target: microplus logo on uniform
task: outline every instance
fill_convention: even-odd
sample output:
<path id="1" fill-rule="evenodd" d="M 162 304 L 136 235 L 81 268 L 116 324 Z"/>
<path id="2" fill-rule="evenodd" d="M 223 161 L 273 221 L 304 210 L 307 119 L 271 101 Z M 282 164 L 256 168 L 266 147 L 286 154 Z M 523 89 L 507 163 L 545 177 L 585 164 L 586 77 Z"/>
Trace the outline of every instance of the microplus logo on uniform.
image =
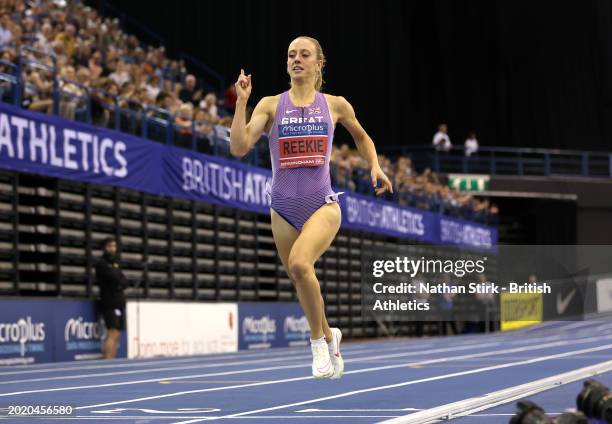
<path id="1" fill-rule="evenodd" d="M 279 136 L 294 136 L 317 135 L 327 135 L 328 131 L 328 127 L 327 123 L 323 122 L 315 124 L 298 124 L 296 120 L 296 122 L 282 122 L 279 126 Z M 285 117 L 283 121 L 287 119 Z"/>
<path id="2" fill-rule="evenodd" d="M 284 335 L 286 340 L 293 341 L 299 340 L 300 341 L 309 339 L 310 329 L 306 317 L 302 316 L 299 318 L 293 315 L 285 317 L 284 324 Z"/>
<path id="3" fill-rule="evenodd" d="M 66 343 L 66 350 L 82 350 L 95 349 L 100 347 L 100 340 L 105 338 L 106 328 L 100 321 L 95 322 L 89 321 L 84 321 L 80 315 L 78 318 L 72 318 L 67 321 L 64 330 L 64 340 Z"/>
<path id="4" fill-rule="evenodd" d="M 276 320 L 272 319 L 268 314 L 258 319 L 253 316 L 245 317 L 242 323 L 242 331 L 245 341 L 250 342 L 261 342 L 274 341 L 276 337 Z"/>
<path id="5" fill-rule="evenodd" d="M 21 318 L 15 322 L 11 323 L 0 323 L 0 354 L 19 353 L 22 357 L 25 356 L 26 351 L 31 352 L 40 352 L 44 351 L 45 331 L 43 322 L 33 322 L 31 316 L 25 318 Z"/>

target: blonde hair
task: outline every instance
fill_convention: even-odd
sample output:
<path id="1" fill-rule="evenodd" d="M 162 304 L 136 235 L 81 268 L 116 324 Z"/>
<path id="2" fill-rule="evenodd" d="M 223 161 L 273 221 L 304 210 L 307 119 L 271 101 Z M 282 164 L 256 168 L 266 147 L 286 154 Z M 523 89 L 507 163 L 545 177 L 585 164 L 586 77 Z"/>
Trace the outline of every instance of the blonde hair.
<path id="1" fill-rule="evenodd" d="M 323 78 L 323 71 L 325 67 L 326 63 L 326 59 L 321 46 L 318 40 L 312 37 L 303 35 L 295 38 L 297 39 L 305 39 L 309 41 L 314 44 L 317 56 L 317 59 L 321 61 L 321 70 L 317 73 L 315 81 L 315 89 L 320 92 L 325 82 Z"/>

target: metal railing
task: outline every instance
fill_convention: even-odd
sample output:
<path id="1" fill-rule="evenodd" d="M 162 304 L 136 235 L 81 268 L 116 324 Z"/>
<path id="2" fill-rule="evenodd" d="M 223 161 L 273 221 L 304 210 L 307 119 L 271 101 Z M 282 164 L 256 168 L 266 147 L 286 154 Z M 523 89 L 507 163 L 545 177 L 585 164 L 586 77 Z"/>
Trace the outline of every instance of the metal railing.
<path id="1" fill-rule="evenodd" d="M 592 177 L 612 177 L 612 153 L 606 152 L 534 148 L 488 147 L 480 147 L 477 153 L 466 156 L 464 147 L 454 147 L 448 152 L 436 150 L 432 145 L 416 145 L 412 146 L 381 146 L 378 152 L 393 156 L 410 156 L 414 166 L 418 171 L 429 167 L 432 171 L 446 173 L 469 173 L 473 174 L 555 176 L 553 175 Z"/>

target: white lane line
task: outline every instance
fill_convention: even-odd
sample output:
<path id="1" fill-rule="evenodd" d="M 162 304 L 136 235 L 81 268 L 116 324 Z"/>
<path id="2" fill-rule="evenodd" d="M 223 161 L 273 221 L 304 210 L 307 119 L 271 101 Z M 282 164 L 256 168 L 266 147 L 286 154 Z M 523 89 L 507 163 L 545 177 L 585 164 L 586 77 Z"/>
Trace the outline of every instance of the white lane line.
<path id="1" fill-rule="evenodd" d="M 5 381 L 0 381 L 0 384 L 8 384 L 25 383 L 42 382 L 87 378 L 100 377 L 111 377 L 123 375 L 128 375 L 169 371 L 174 371 L 200 369 L 236 366 L 251 365 L 274 362 L 300 360 L 309 357 L 305 355 L 299 355 L 282 358 L 284 357 L 269 359 L 262 359 L 250 361 L 241 361 L 222 363 L 218 363 L 173 367 L 155 368 L 124 371 L 108 373 L 77 374 L 73 375 L 53 377 L 39 378 Z"/>
<path id="2" fill-rule="evenodd" d="M 463 360 L 467 358 L 482 357 L 507 353 L 546 349 L 550 347 L 557 347 L 576 343 L 576 340 L 571 342 L 560 342 L 500 350 L 483 352 L 479 353 L 445 357 L 402 364 L 398 364 L 353 370 L 345 372 L 346 375 L 365 373 L 393 369 L 403 368 Z M 312 380 L 312 375 L 307 376 L 265 381 L 264 382 L 221 387 L 217 387 L 176 392 L 138 398 L 109 402 L 99 404 L 76 407 L 75 410 L 131 403 L 149 400 L 180 396 L 190 394 L 237 389 L 301 381 L 308 380 Z M 584 339 L 583 343 L 596 341 L 600 341 L 600 338 L 595 337 Z"/>
<path id="3" fill-rule="evenodd" d="M 398 415 L 312 415 L 307 416 L 285 415 L 266 415 L 238 417 L 229 417 L 223 419 L 232 419 L 271 420 L 276 420 L 331 419 L 369 418 L 396 418 Z M 171 417 L 134 415 L 136 416 L 104 416 L 100 417 L 84 416 L 76 416 L 57 418 L 45 418 L 43 419 L 58 420 L 140 420 L 144 421 L 149 420 L 171 420 Z M 516 415 L 511 413 L 492 413 L 488 414 L 473 414 L 469 417 L 510 417 Z M 209 417 L 192 416 L 194 417 L 181 417 L 184 418 L 199 418 L 205 420 Z M 562 413 L 550 412 L 546 412 L 547 415 L 559 415 Z M 29 417 L 29 419 L 36 419 L 36 417 Z"/>
<path id="4" fill-rule="evenodd" d="M 394 418 L 398 415 L 319 415 L 317 416 L 268 416 L 244 417 L 244 419 L 266 419 L 264 420 L 277 419 L 285 420 L 292 419 L 333 419 L 366 418 Z M 121 417 L 115 416 L 104 417 L 81 416 L 74 416 L 58 418 L 40 418 L 38 419 L 53 420 L 73 420 L 77 421 L 96 420 L 104 421 L 105 420 L 129 420 L 133 422 L 147 422 L 147 420 L 172 420 L 172 417 L 141 416 L 125 416 Z M 205 419 L 208 417 L 195 417 L 181 417 L 184 418 L 196 418 Z M 38 417 L 28 417 L 28 420 L 33 420 Z M 0 421 L 5 418 L 0 417 Z"/>
<path id="5" fill-rule="evenodd" d="M 270 367 L 265 367 L 248 370 L 240 370 L 221 373 L 205 374 L 201 374 L 173 377 L 164 376 L 160 377 L 120 382 L 95 384 L 54 388 L 44 389 L 34 389 L 26 391 L 3 393 L 0 396 L 11 396 L 19 394 L 36 393 L 50 391 L 77 390 L 119 386 L 124 385 L 153 383 L 159 380 L 172 380 L 219 376 L 249 373 L 250 372 L 258 372 L 269 371 Z M 476 348 L 480 349 L 499 345 L 501 343 L 491 343 L 485 344 L 481 343 L 476 346 L 472 345 L 466 345 L 457 347 L 441 349 L 421 350 L 411 351 L 394 354 L 380 355 L 362 358 L 355 358 L 346 362 L 362 362 L 400 358 L 408 356 L 438 353 Z M 513 341 L 510 345 L 515 345 L 530 344 L 534 342 L 541 343 L 550 338 L 539 338 L 528 340 L 522 339 Z M 172 371 L 179 369 L 198 368 L 204 368 L 211 367 L 212 363 L 200 366 L 167 368 Z M 148 369 L 144 370 L 127 371 L 115 373 L 113 375 L 147 372 L 155 370 Z M 302 364 L 295 365 L 283 366 L 275 367 L 279 369 L 302 368 Z M 63 377 L 56 377 L 53 379 L 64 379 L 75 378 L 75 376 L 67 376 Z M 248 362 L 251 364 L 264 362 L 268 361 L 257 360 Z M 23 382 L 42 381 L 39 379 L 31 379 Z M 307 355 L 300 358 L 309 360 L 310 356 Z M 606 339 L 602 333 L 600 340 Z M 45 381 L 51 380 L 51 377 L 43 380 Z M 216 364 L 216 366 L 222 366 L 225 364 Z M 101 374 L 98 376 L 103 376 L 106 374 Z"/>
<path id="6" fill-rule="evenodd" d="M 302 413 L 325 412 L 390 412 L 413 411 L 420 411 L 424 409 L 420 408 L 411 408 L 406 408 L 379 409 L 376 408 L 372 409 L 324 409 L 312 408 L 294 411 L 297 413 Z"/>
<path id="7" fill-rule="evenodd" d="M 153 360 L 144 358 L 119 358 L 114 360 L 109 364 L 101 364 L 101 360 L 66 361 L 54 363 L 7 366 L 5 369 L 15 371 L 0 372 L 0 376 L 27 373 L 78 370 L 93 368 L 97 369 L 104 368 L 127 367 L 189 362 L 198 361 L 221 360 L 234 358 L 255 357 L 290 353 L 294 351 L 298 352 L 306 348 L 301 346 L 274 349 L 263 352 L 256 350 L 247 350 L 234 353 L 214 353 L 187 357 L 174 358 L 170 357 L 161 359 L 157 358 Z M 395 344 L 404 343 L 411 345 L 427 341 L 427 346 L 421 344 L 421 347 L 428 347 L 449 342 L 447 336 L 436 336 L 426 339 L 405 338 L 364 341 L 347 341 L 345 349 L 362 349 L 377 344 L 370 349 L 378 349 L 381 345 L 386 348 L 386 344 Z M 461 335 L 455 336 L 453 341 L 457 344 L 474 343 L 483 338 L 491 339 L 515 339 L 518 334 L 536 329 L 544 330 L 548 323 L 542 323 L 537 326 L 518 329 L 511 332 Z M 606 321 L 590 330 L 594 331 L 601 328 L 612 327 L 611 323 Z M 564 326 L 559 326 L 553 329 L 557 333 L 565 328 L 577 324 L 573 322 Z M 589 323 L 584 326 L 600 321 L 581 321 L 580 324 Z M 94 364 L 88 368 L 87 364 Z"/>
<path id="8" fill-rule="evenodd" d="M 154 360 L 118 358 L 109 363 L 102 364 L 100 360 L 71 361 L 48 364 L 35 364 L 6 367 L 15 371 L 0 372 L 0 376 L 69 371 L 91 369 L 102 369 L 131 368 L 162 364 L 175 364 L 179 363 L 223 361 L 234 358 L 245 359 L 263 356 L 268 357 L 279 355 L 286 355 L 293 352 L 297 353 L 308 348 L 302 346 L 268 350 L 264 352 L 257 350 L 250 350 L 233 353 L 216 353 L 187 357 L 158 359 Z M 352 350 L 373 351 L 382 349 L 391 350 L 401 349 L 405 346 L 423 348 L 448 343 L 448 337 L 433 337 L 426 339 L 420 339 L 408 338 L 377 340 L 363 342 L 349 341 L 344 348 L 348 353 Z M 485 338 L 489 341 L 506 340 L 510 343 L 520 332 L 546 325 L 544 322 L 537 327 L 524 328 L 504 333 L 475 334 L 454 336 L 455 345 L 473 344 L 477 347 L 477 342 Z M 558 332 L 567 327 L 573 328 L 577 323 L 572 323 L 554 328 L 556 335 L 543 338 L 546 339 L 558 339 L 564 336 Z M 596 327 L 584 329 L 577 333 L 589 332 L 612 327 L 612 323 L 605 321 Z M 581 326 L 594 325 L 590 321 L 580 321 Z M 427 340 L 426 344 L 417 345 Z M 396 345 L 391 348 L 389 344 Z M 575 337 L 578 333 L 571 334 Z M 527 342 L 523 337 L 522 341 Z M 95 364 L 90 366 L 85 364 Z"/>
<path id="9" fill-rule="evenodd" d="M 221 366 L 256 364 L 269 361 L 265 359 L 263 360 L 252 360 L 240 361 L 232 363 L 222 362 L 213 362 L 207 361 L 203 364 L 180 367 L 170 367 L 153 369 L 151 368 L 146 368 L 128 371 L 124 371 L 104 373 L 82 374 L 76 374 L 54 377 L 46 377 L 4 381 L 0 381 L 1 384 L 13 384 L 45 381 L 43 382 L 62 380 L 111 376 L 118 375 L 126 375 L 153 372 L 182 370 L 214 367 Z M 349 350 L 347 348 L 349 354 L 353 354 L 375 352 L 383 350 L 388 352 L 398 350 L 405 350 L 408 346 L 412 352 L 414 350 L 421 353 L 425 345 L 415 346 L 419 343 L 413 343 L 406 346 L 401 345 L 383 348 L 369 349 L 357 350 L 359 349 Z M 546 341 L 551 340 L 557 340 L 562 336 L 558 336 L 540 337 L 533 340 L 520 339 L 507 343 L 512 345 Z M 287 359 L 291 359 L 286 356 L 286 351 L 281 352 L 273 352 L 279 355 L 269 355 L 279 359 L 270 359 L 270 361 L 278 361 Z M 469 346 L 479 349 L 483 347 L 482 343 L 475 344 L 467 343 L 457 343 L 454 345 Z M 309 355 L 296 355 L 293 359 L 309 358 Z M 219 358 L 226 360 L 232 357 L 240 357 L 240 355 L 230 355 L 228 356 Z M 80 388 L 107 387 L 98 385 L 89 385 Z M 149 382 L 156 379 L 147 379 L 139 382 Z M 195 359 L 188 359 L 189 363 L 195 361 Z M 167 364 L 169 361 L 156 361 Z M 394 356 L 385 356 L 385 358 L 391 358 Z M 267 356 L 263 352 L 260 356 Z M 575 332 L 574 337 L 580 334 Z M 398 357 L 406 356 L 402 354 Z M 375 359 L 379 359 L 378 355 Z"/>
<path id="10" fill-rule="evenodd" d="M 148 383 L 155 383 L 161 380 L 167 380 L 172 381 L 196 378 L 207 377 L 232 375 L 286 369 L 304 368 L 309 365 L 301 362 L 299 364 L 287 365 L 278 365 L 271 367 L 255 368 L 212 373 L 200 374 L 181 376 L 166 376 L 141 380 L 97 384 L 54 388 L 36 389 L 21 391 L 4 393 L 0 393 L 0 397 L 34 393 L 78 390 L 107 387 Z M 435 349 L 420 351 L 411 351 L 398 354 L 393 354 L 381 355 L 359 358 L 355 358 L 346 362 L 357 362 L 366 361 L 372 358 L 381 359 L 393 357 L 421 356 L 434 353 L 441 353 L 454 352 L 473 349 L 471 346 L 460 346 L 440 349 Z M 491 343 L 487 344 L 483 344 L 479 347 L 484 348 L 498 346 L 500 343 Z M 305 356 L 301 359 L 310 359 L 310 356 Z"/>
<path id="11" fill-rule="evenodd" d="M 176 422 L 172 424 L 190 424 L 203 421 L 219 419 L 242 417 L 259 413 L 273 411 L 335 399 L 358 395 L 361 394 L 407 386 L 427 382 L 441 380 L 461 376 L 480 373 L 494 370 L 541 362 L 559 358 L 597 351 L 612 349 L 612 343 L 608 345 L 571 351 L 553 355 L 544 356 L 522 361 L 518 361 L 492 366 L 484 367 L 477 369 L 445 374 L 437 376 L 414 380 L 410 380 L 399 383 L 351 391 L 304 401 L 280 405 L 223 416 Z"/>
<path id="12" fill-rule="evenodd" d="M 55 377 L 44 377 L 4 381 L 0 380 L 0 384 L 8 384 L 23 383 L 45 381 L 64 380 L 107 376 L 126 375 L 153 372 L 168 371 L 227 366 L 239 365 L 256 364 L 264 362 L 309 358 L 311 353 L 307 353 L 306 349 L 302 349 L 302 352 L 295 352 L 295 356 L 288 356 L 287 352 L 275 355 L 267 355 L 263 354 L 257 356 L 265 356 L 265 359 L 253 360 L 246 358 L 242 361 L 230 362 L 225 362 L 232 357 L 239 357 L 238 355 L 219 358 L 218 362 L 205 361 L 201 364 L 178 367 L 172 366 L 160 368 L 145 368 L 127 371 L 111 371 L 103 373 L 83 374 L 74 374 Z M 378 348 L 376 349 L 352 350 L 348 350 L 348 354 L 355 354 L 372 353 L 382 350 Z M 405 350 L 406 347 L 397 346 L 385 349 L 387 351 Z M 86 367 L 82 369 L 98 369 L 102 367 Z M 412 347 L 416 352 L 422 348 L 420 346 L 417 350 Z M 16 374 L 23 374 L 26 372 L 16 372 Z M 193 359 L 187 362 L 195 362 Z M 71 368 L 70 368 L 71 371 L 77 371 Z"/>
<path id="13" fill-rule="evenodd" d="M 0 372 L 0 377 L 8 375 L 17 375 L 43 373 L 70 371 L 80 371 L 90 369 L 98 370 L 103 369 L 130 368 L 162 364 L 167 365 L 195 362 L 212 363 L 222 364 L 229 359 L 233 359 L 250 360 L 251 358 L 262 357 L 268 358 L 273 357 L 281 357 L 290 354 L 301 354 L 310 350 L 306 345 L 299 348 L 286 348 L 272 349 L 265 352 L 244 351 L 246 354 L 215 354 L 213 358 L 209 356 L 185 357 L 174 359 L 147 361 L 140 359 L 130 359 L 130 363 L 113 364 L 104 363 L 99 359 L 96 365 L 87 366 L 83 366 L 83 361 L 73 361 L 66 364 L 74 364 L 73 366 L 59 367 L 44 369 L 27 369 L 15 371 Z M 373 346 L 367 349 L 357 349 L 349 343 L 346 347 L 345 351 L 356 353 L 366 353 L 380 350 L 380 348 Z M 398 350 L 405 347 L 400 346 L 388 347 L 389 350 Z M 8 383 L 1 380 L 0 383 Z M 428 346 L 422 345 L 423 348 Z"/>

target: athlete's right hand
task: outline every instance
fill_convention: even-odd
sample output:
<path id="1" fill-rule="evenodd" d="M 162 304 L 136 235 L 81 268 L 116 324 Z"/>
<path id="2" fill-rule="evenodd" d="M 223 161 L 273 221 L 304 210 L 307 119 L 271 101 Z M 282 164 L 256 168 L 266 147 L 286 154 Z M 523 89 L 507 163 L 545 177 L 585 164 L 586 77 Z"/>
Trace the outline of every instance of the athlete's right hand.
<path id="1" fill-rule="evenodd" d="M 251 93 L 252 88 L 251 79 L 251 74 L 245 76 L 244 70 L 241 68 L 241 72 L 235 84 L 236 92 L 238 98 L 244 100 L 248 100 Z"/>

